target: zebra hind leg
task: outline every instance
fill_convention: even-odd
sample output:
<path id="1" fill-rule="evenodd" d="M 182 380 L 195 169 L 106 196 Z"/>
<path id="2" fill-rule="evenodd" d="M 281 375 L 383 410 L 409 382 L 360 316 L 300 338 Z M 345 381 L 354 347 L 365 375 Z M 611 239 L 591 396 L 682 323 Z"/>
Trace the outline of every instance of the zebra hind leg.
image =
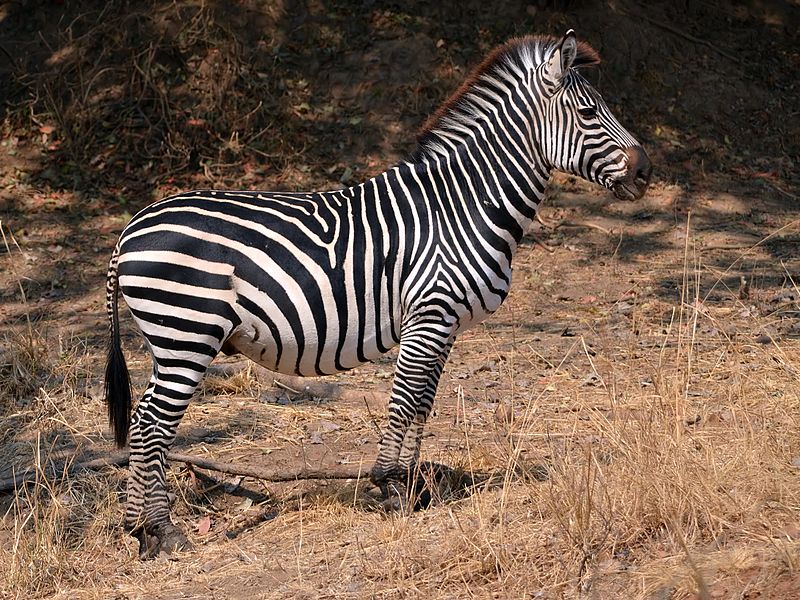
<path id="1" fill-rule="evenodd" d="M 171 521 L 166 476 L 166 456 L 175 438 L 177 427 L 212 358 L 204 355 L 199 359 L 196 353 L 189 358 L 154 359 L 154 372 L 149 385 L 131 420 L 129 472 L 125 526 L 140 543 L 139 555 L 143 559 L 152 558 L 163 552 L 170 553 L 177 550 L 189 550 L 191 546 L 183 531 Z"/>

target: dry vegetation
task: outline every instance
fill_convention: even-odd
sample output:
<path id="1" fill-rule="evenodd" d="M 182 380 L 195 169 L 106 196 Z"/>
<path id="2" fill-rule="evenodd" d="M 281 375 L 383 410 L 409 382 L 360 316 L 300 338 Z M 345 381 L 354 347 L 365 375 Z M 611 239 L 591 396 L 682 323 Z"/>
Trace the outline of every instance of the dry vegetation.
<path id="1" fill-rule="evenodd" d="M 78 9 L 52 3 L 0 4 L 0 46 L 13 60 L 3 97 L 0 174 L 3 244 L 0 260 L 0 479 L 27 470 L 30 480 L 0 498 L 0 597 L 109 598 L 767 598 L 796 599 L 800 582 L 800 211 L 797 195 L 797 10 L 781 3 L 741 3 L 735 10 L 687 1 L 678 19 L 665 2 L 636 22 L 641 7 L 630 1 L 613 10 L 562 2 L 500 9 L 473 2 L 452 10 L 420 3 L 419 14 L 346 2 L 295 4 L 242 1 L 231 5 L 153 2 L 146 12 L 112 1 Z M 74 465 L 112 452 L 100 391 L 105 332 L 103 281 L 106 258 L 129 213 L 173 189 L 216 185 L 279 188 L 327 188 L 377 172 L 411 148 L 413 129 L 490 45 L 520 31 L 559 32 L 568 24 L 597 44 L 607 61 L 598 82 L 622 120 L 643 139 L 657 167 L 658 180 L 642 203 L 624 205 L 586 184 L 558 175 L 543 214 L 556 227 L 535 234 L 556 250 L 550 254 L 529 238 L 516 257 L 514 292 L 495 318 L 461 338 L 445 371 L 423 458 L 452 468 L 433 487 L 432 506 L 406 517 L 376 511 L 375 492 L 365 480 L 272 484 L 173 465 L 174 513 L 197 548 L 173 559 L 138 562 L 136 542 L 121 531 L 125 469 L 75 470 Z M 322 380 L 283 380 L 240 360 L 226 359 L 209 376 L 180 429 L 178 450 L 271 469 L 370 467 L 391 381 L 392 356 L 354 372 Z M 125 345 L 135 385 L 142 390 L 150 362 L 127 319 Z M 735 102 L 701 94 L 710 86 Z M 739 66 L 716 51 L 747 57 Z M 690 42 L 701 30 L 711 45 Z M 768 39 L 761 54 L 751 41 Z"/>

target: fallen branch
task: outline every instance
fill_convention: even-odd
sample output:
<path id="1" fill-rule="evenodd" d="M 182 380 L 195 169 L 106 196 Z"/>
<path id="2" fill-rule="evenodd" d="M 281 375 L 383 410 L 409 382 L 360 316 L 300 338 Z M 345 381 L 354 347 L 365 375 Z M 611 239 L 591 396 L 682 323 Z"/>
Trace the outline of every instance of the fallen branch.
<path id="1" fill-rule="evenodd" d="M 66 467 L 66 473 L 71 474 L 83 470 L 98 470 L 110 466 L 122 466 L 128 463 L 128 453 L 114 453 L 107 456 L 83 462 L 74 463 Z M 13 491 L 25 483 L 27 483 L 43 477 L 44 468 L 37 468 L 29 468 L 13 477 L 0 480 L 0 493 Z M 64 473 L 64 465 L 54 475 L 59 475 Z"/>
<path id="2" fill-rule="evenodd" d="M 592 222 L 588 221 L 562 221 L 556 224 L 555 228 L 567 227 L 584 228 L 589 228 L 598 230 L 607 235 L 615 235 L 614 231 Z"/>
<path id="3" fill-rule="evenodd" d="M 244 476 L 271 482 L 282 482 L 317 479 L 321 480 L 354 479 L 365 478 L 365 472 L 361 467 L 357 470 L 349 469 L 318 470 L 305 468 L 295 472 L 278 471 L 259 468 L 254 466 L 226 463 L 194 456 L 174 453 L 168 453 L 167 459 L 174 462 L 183 462 L 199 468 L 231 474 Z"/>
<path id="4" fill-rule="evenodd" d="M 247 465 L 241 465 L 216 461 L 195 456 L 176 453 L 167 453 L 167 460 L 173 462 L 182 462 L 198 468 L 249 477 L 256 479 L 273 482 L 284 482 L 315 479 L 324 480 L 358 479 L 366 476 L 364 469 L 338 469 L 330 470 L 304 469 L 293 472 L 269 470 Z M 82 462 L 74 463 L 65 468 L 69 475 L 84 470 L 98 470 L 112 466 L 126 466 L 130 460 L 127 452 L 111 453 L 104 457 Z M 13 477 L 0 480 L 0 493 L 13 491 L 24 484 L 35 480 L 43 476 L 42 469 L 31 468 Z M 63 466 L 58 472 L 63 474 Z"/>

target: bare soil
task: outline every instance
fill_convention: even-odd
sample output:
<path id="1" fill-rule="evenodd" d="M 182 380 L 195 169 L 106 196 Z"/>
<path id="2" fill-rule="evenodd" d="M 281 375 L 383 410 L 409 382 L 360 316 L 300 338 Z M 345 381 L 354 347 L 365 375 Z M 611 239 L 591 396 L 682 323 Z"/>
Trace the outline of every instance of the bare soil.
<path id="1" fill-rule="evenodd" d="M 644 2 L 414 3 L 412 9 L 393 3 L 337 1 L 173 2 L 0 2 L 0 265 L 0 479 L 33 468 L 36 480 L 0 497 L 0 597 L 107 598 L 773 598 L 800 598 L 800 99 L 797 2 Z M 173 514 L 195 544 L 193 553 L 141 563 L 135 541 L 121 531 L 125 469 L 70 473 L 64 466 L 113 451 L 101 395 L 105 340 L 104 280 L 108 257 L 124 224 L 137 210 L 173 191 L 192 188 L 333 189 L 378 173 L 413 150 L 415 130 L 488 50 L 512 35 L 534 32 L 561 34 L 569 27 L 598 48 L 605 62 L 590 75 L 619 118 L 643 142 L 655 166 L 655 181 L 643 201 L 618 202 L 605 190 L 562 174 L 554 175 L 542 218 L 516 256 L 513 292 L 496 316 L 459 338 L 445 372 L 423 446 L 423 458 L 454 469 L 433 490 L 431 505 L 409 516 L 384 515 L 367 480 L 271 483 L 172 466 Z M 219 360 L 181 425 L 176 450 L 231 462 L 281 469 L 371 467 L 385 414 L 394 354 L 352 372 L 320 380 L 282 379 L 235 357 Z M 126 316 L 123 339 L 136 390 L 142 392 L 151 366 L 141 340 Z"/>

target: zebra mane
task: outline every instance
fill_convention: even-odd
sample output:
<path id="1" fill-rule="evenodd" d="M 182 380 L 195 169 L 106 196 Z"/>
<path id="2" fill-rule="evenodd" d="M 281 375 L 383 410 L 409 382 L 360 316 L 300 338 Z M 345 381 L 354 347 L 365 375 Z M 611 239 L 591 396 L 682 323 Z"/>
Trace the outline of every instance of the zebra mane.
<path id="1" fill-rule="evenodd" d="M 490 83 L 494 80 L 506 81 L 520 78 L 529 70 L 535 69 L 538 65 L 549 59 L 562 38 L 542 35 L 530 35 L 511 39 L 493 49 L 488 55 L 470 74 L 462 84 L 426 121 L 417 133 L 417 147 L 412 156 L 412 160 L 441 153 L 442 147 L 439 138 L 449 129 L 463 129 L 464 123 L 476 114 L 476 108 L 470 98 L 471 93 L 483 83 Z M 600 56 L 592 46 L 580 40 L 577 45 L 577 54 L 573 62 L 573 68 L 596 65 L 600 63 Z"/>

